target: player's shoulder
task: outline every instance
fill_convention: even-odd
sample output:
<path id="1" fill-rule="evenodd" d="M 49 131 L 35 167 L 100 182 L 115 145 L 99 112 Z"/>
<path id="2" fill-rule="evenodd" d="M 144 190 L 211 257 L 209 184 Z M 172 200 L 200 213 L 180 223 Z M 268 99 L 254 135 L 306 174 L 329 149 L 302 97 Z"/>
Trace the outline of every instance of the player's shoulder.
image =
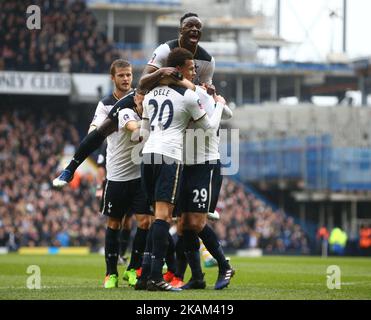
<path id="1" fill-rule="evenodd" d="M 208 95 L 206 89 L 203 87 L 199 85 L 196 85 L 195 88 L 196 95 L 197 94 L 200 96 L 204 96 Z"/>
<path id="2" fill-rule="evenodd" d="M 194 57 L 195 59 L 210 62 L 214 59 L 213 58 L 204 48 L 199 45 L 198 45 L 196 53 Z"/>
<path id="3" fill-rule="evenodd" d="M 194 93 L 193 91 L 184 87 L 176 85 L 169 85 L 169 89 L 170 88 L 176 92 L 178 94 L 184 97 L 189 96 L 189 94 Z"/>
<path id="4" fill-rule="evenodd" d="M 135 90 L 133 90 L 123 97 L 117 101 L 115 105 L 119 107 L 120 107 L 120 109 L 128 108 L 132 108 L 135 107 L 135 103 L 134 99 L 135 95 Z"/>
<path id="5" fill-rule="evenodd" d="M 172 50 L 178 47 L 179 47 L 179 43 L 178 39 L 175 39 L 167 41 L 164 45 L 168 46 L 170 50 Z"/>
<path id="6" fill-rule="evenodd" d="M 155 50 L 156 53 L 168 54 L 170 51 L 178 46 L 178 44 L 177 40 L 172 40 L 165 42 L 159 45 Z"/>
<path id="7" fill-rule="evenodd" d="M 107 95 L 102 98 L 99 102 L 103 104 L 105 106 L 110 105 L 114 105 L 117 101 L 117 99 L 112 95 L 114 94 L 109 94 L 111 95 Z"/>

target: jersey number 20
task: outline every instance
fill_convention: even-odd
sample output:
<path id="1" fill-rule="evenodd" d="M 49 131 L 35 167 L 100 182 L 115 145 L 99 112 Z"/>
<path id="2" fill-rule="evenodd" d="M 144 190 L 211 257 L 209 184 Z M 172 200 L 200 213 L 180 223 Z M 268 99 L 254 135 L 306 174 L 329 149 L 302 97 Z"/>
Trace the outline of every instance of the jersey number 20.
<path id="1" fill-rule="evenodd" d="M 162 130 L 166 130 L 171 124 L 173 117 L 174 110 L 173 109 L 173 105 L 171 101 L 169 99 L 165 100 L 159 108 L 157 101 L 153 99 L 151 99 L 148 103 L 154 107 L 154 112 L 150 120 L 151 128 L 152 132 L 154 129 L 154 125 L 153 127 L 152 123 L 156 118 L 158 114 L 158 118 L 157 120 L 158 124 L 162 126 Z M 162 123 L 164 111 L 166 107 L 169 109 L 168 114 L 168 118 L 164 125 Z"/>

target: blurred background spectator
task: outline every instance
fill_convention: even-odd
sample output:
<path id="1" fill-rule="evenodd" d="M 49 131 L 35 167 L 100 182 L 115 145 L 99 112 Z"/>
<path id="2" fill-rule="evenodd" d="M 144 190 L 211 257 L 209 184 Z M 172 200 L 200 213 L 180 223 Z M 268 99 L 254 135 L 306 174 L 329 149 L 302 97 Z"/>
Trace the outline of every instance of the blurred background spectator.
<path id="1" fill-rule="evenodd" d="M 326 257 L 328 254 L 328 243 L 329 233 L 326 227 L 326 226 L 323 225 L 323 226 L 319 228 L 316 234 L 316 253 L 319 254 L 320 254 L 324 257 Z"/>
<path id="2" fill-rule="evenodd" d="M 371 255 L 371 227 L 368 225 L 362 225 L 360 229 L 359 236 L 359 245 L 361 253 L 361 255 L 366 256 Z"/>

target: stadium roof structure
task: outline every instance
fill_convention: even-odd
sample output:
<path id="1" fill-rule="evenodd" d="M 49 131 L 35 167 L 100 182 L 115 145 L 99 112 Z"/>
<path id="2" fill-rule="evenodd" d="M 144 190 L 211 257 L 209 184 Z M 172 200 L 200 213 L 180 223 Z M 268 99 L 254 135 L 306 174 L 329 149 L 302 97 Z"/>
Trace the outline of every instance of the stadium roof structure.
<path id="1" fill-rule="evenodd" d="M 87 4 L 91 9 L 110 10 L 131 10 L 154 11 L 159 11 L 164 13 L 166 12 L 170 13 L 179 10 L 181 6 L 181 0 L 87 0 Z"/>
<path id="2" fill-rule="evenodd" d="M 305 63 L 292 62 L 288 61 L 272 65 L 268 65 L 256 63 L 238 62 L 231 62 L 217 61 L 216 66 L 226 72 L 231 72 L 236 73 L 236 69 L 238 69 L 239 73 L 248 74 L 256 74 L 299 75 L 308 75 L 318 73 L 324 73 L 328 75 L 347 76 L 354 76 L 354 71 L 349 65 L 343 64 L 312 63 L 311 62 Z"/>
<path id="3" fill-rule="evenodd" d="M 221 16 L 219 17 L 202 17 L 202 20 L 204 27 L 208 28 L 231 29 L 251 29 L 255 27 L 261 23 L 261 17 L 256 17 L 233 18 L 226 16 Z M 179 17 L 176 15 L 168 15 L 160 17 L 157 23 L 158 26 L 164 26 L 179 27 Z"/>
<path id="4" fill-rule="evenodd" d="M 356 192 L 358 193 L 352 192 L 331 192 L 325 191 L 327 192 L 321 191 L 323 192 L 315 191 L 296 191 L 291 193 L 295 200 L 299 202 L 321 202 L 325 201 L 340 202 L 350 201 L 363 202 L 367 202 L 371 201 L 371 192 Z"/>

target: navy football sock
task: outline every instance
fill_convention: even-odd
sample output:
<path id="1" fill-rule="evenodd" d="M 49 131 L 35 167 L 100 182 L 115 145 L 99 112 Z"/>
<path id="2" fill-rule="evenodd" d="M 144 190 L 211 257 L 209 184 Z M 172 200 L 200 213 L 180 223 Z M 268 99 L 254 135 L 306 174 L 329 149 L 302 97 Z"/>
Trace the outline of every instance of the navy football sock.
<path id="1" fill-rule="evenodd" d="M 192 230 L 184 230 L 183 235 L 184 239 L 184 243 L 185 255 L 187 258 L 187 260 L 192 272 L 192 278 L 195 279 L 202 279 L 202 273 L 200 257 L 200 251 L 199 253 L 200 245 L 199 240 L 196 232 Z"/>
<path id="2" fill-rule="evenodd" d="M 170 224 L 165 221 L 157 218 L 153 224 L 152 238 L 153 242 L 152 247 L 152 261 L 150 279 L 157 281 L 163 280 L 162 273 L 162 269 L 164 262 L 168 246 L 168 235 Z"/>
<path id="3" fill-rule="evenodd" d="M 176 271 L 175 249 L 175 247 L 174 240 L 170 233 L 168 233 L 168 247 L 166 255 L 166 262 L 168 271 L 175 273 Z"/>
<path id="4" fill-rule="evenodd" d="M 229 269 L 231 268 L 228 262 L 225 258 L 225 256 L 221 246 L 220 245 L 217 237 L 214 231 L 206 224 L 204 228 L 198 235 L 202 240 L 205 246 L 212 256 L 216 259 L 218 263 L 219 269 L 225 271 L 223 270 Z"/>
<path id="5" fill-rule="evenodd" d="M 104 141 L 106 137 L 102 134 L 96 130 L 90 132 L 82 141 L 77 149 L 75 154 L 74 154 L 73 158 L 69 164 L 65 169 L 71 171 L 72 173 L 73 174 L 82 162 L 101 145 Z"/>
<path id="6" fill-rule="evenodd" d="M 134 238 L 132 250 L 130 263 L 128 267 L 128 270 L 133 269 L 138 269 L 141 267 L 142 261 L 143 253 L 145 249 L 147 234 L 148 234 L 148 230 L 137 228 L 137 230 Z"/>
<path id="7" fill-rule="evenodd" d="M 126 252 L 129 242 L 130 238 L 131 230 L 125 229 L 121 229 L 119 239 L 119 254 L 120 256 L 124 256 Z"/>
<path id="8" fill-rule="evenodd" d="M 141 278 L 147 279 L 149 276 L 151 271 L 152 253 L 152 243 L 153 243 L 152 239 L 153 223 L 148 231 L 147 236 L 145 249 L 143 255 L 142 265 L 142 269 Z"/>
<path id="9" fill-rule="evenodd" d="M 117 275 L 118 274 L 117 267 L 118 254 L 119 244 L 118 238 L 119 232 L 119 230 L 115 230 L 108 227 L 107 227 L 106 231 L 105 240 L 105 251 L 106 271 L 106 275 L 116 274 Z"/>
<path id="10" fill-rule="evenodd" d="M 187 259 L 184 252 L 185 251 L 184 246 L 184 237 L 182 236 L 178 236 L 178 240 L 177 240 L 175 248 L 176 248 L 176 271 L 175 276 L 183 280 L 184 276 L 187 266 Z"/>

